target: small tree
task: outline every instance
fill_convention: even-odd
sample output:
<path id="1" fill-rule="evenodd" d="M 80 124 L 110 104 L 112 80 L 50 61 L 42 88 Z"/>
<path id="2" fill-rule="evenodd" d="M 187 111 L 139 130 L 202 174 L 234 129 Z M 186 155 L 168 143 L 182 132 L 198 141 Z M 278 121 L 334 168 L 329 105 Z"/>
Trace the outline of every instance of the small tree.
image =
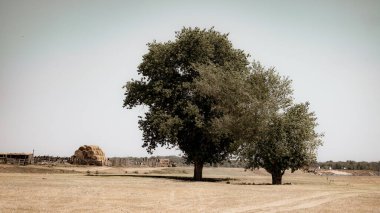
<path id="1" fill-rule="evenodd" d="M 316 119 L 314 113 L 309 112 L 309 103 L 297 104 L 290 107 L 284 112 L 272 117 L 270 122 L 258 141 L 250 146 L 246 147 L 246 150 L 244 154 L 249 167 L 257 168 L 262 167 L 272 175 L 272 184 L 282 184 L 282 177 L 286 170 L 290 169 L 293 172 L 308 165 L 316 160 L 316 149 L 321 143 L 319 139 L 319 136 L 314 130 L 316 126 Z"/>
<path id="2" fill-rule="evenodd" d="M 214 132 L 222 134 L 228 133 L 234 137 L 236 154 L 245 162 L 247 167 L 256 168 L 262 167 L 272 174 L 272 184 L 281 184 L 282 176 L 287 169 L 294 171 L 308 165 L 315 159 L 317 147 L 321 144 L 320 137 L 314 130 L 317 124 L 314 113 L 309 112 L 309 104 L 293 104 L 291 81 L 287 78 L 281 77 L 274 68 L 266 69 L 257 62 L 253 62 L 248 72 L 221 72 L 218 67 L 206 66 L 199 67 L 201 77 L 197 81 L 197 87 L 200 93 L 218 100 L 216 108 L 223 112 L 223 116 L 214 118 L 212 127 Z"/>
<path id="3" fill-rule="evenodd" d="M 137 105 L 145 105 L 149 107 L 144 117 L 140 117 L 139 126 L 143 133 L 144 146 L 150 154 L 158 145 L 172 147 L 178 147 L 185 155 L 187 162 L 194 164 L 194 180 L 202 180 L 203 163 L 215 163 L 224 160 L 231 151 L 231 145 L 233 141 L 228 134 L 221 134 L 215 135 L 209 130 L 213 119 L 222 116 L 222 112 L 214 107 L 218 101 L 211 97 L 199 94 L 194 81 L 200 76 L 196 67 L 204 65 L 220 67 L 226 72 L 230 70 L 244 70 L 248 64 L 246 55 L 240 50 L 234 49 L 226 34 L 221 34 L 213 29 L 207 30 L 202 30 L 198 28 L 183 28 L 180 32 L 176 32 L 176 40 L 163 43 L 154 42 L 148 44 L 149 50 L 147 54 L 143 56 L 143 60 L 138 69 L 138 73 L 142 76 L 140 80 L 132 80 L 125 85 L 126 95 L 123 107 L 131 108 Z"/>

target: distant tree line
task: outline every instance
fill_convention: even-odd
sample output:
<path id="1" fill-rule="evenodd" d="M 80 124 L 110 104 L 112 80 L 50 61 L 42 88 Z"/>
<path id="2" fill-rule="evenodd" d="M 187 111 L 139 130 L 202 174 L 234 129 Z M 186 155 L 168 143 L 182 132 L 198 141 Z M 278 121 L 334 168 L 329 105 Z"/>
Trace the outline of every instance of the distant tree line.
<path id="1" fill-rule="evenodd" d="M 45 163 L 65 163 L 70 161 L 70 157 L 66 157 L 52 156 L 45 155 L 43 156 L 34 156 L 34 161 L 33 159 L 34 164 Z"/>
<path id="2" fill-rule="evenodd" d="M 153 156 L 151 157 L 114 157 L 108 158 L 108 160 L 111 166 L 120 167 L 137 167 L 141 166 L 154 167 L 158 166 L 159 159 L 169 159 L 171 165 L 180 166 L 185 166 L 186 164 L 185 159 L 181 157 L 175 156 Z"/>
<path id="3" fill-rule="evenodd" d="M 362 161 L 358 162 L 349 160 L 345 162 L 341 161 L 336 162 L 332 161 L 320 162 L 317 164 L 319 165 L 321 169 L 330 169 L 328 168 L 334 169 L 338 169 L 357 170 L 367 170 L 380 171 L 380 161 L 376 162 L 368 162 Z"/>
<path id="4" fill-rule="evenodd" d="M 114 157 L 108 158 L 108 162 L 109 161 L 111 166 L 118 167 L 125 167 L 144 166 L 153 167 L 155 166 L 154 162 L 157 162 L 158 159 L 169 159 L 171 163 L 172 163 L 177 166 L 181 167 L 182 166 L 189 166 L 191 165 L 185 161 L 187 160 L 183 157 L 175 156 L 154 156 L 150 157 Z M 218 163 L 214 163 L 206 164 L 205 167 L 217 167 L 238 168 L 242 168 L 246 167 L 244 162 L 237 159 L 228 159 Z"/>

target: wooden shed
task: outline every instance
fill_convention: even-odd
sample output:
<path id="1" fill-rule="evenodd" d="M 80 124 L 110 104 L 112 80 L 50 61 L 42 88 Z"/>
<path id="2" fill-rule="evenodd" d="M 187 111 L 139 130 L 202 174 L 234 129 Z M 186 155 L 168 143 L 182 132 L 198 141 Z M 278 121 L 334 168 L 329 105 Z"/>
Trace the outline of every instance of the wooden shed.
<path id="1" fill-rule="evenodd" d="M 34 158 L 33 153 L 0 153 L 0 163 L 11 164 L 21 165 L 25 165 L 32 164 L 34 160 Z"/>

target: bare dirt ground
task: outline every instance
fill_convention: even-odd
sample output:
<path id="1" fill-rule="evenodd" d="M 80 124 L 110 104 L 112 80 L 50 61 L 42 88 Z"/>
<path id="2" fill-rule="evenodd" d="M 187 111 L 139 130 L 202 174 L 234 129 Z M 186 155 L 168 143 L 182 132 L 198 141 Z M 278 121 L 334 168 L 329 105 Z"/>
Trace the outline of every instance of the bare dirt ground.
<path id="1" fill-rule="evenodd" d="M 286 173 L 282 182 L 292 184 L 276 186 L 265 185 L 271 181 L 270 175 L 263 170 L 248 171 L 238 168 L 204 168 L 204 177 L 213 178 L 213 182 L 193 182 L 186 179 L 192 175 L 192 167 L 172 168 L 122 168 L 100 167 L 47 167 L 35 166 L 17 167 L 3 164 L 0 168 L 0 212 L 380 212 L 380 176 L 321 176 L 302 172 Z M 91 175 L 87 175 L 88 170 Z"/>

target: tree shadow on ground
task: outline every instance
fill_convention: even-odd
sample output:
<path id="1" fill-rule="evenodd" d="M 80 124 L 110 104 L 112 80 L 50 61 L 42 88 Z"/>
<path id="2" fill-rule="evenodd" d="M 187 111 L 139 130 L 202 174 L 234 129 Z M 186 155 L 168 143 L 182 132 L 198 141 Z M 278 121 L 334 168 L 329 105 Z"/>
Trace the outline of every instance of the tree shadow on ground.
<path id="1" fill-rule="evenodd" d="M 244 182 L 241 182 L 237 183 L 232 183 L 232 185 L 275 185 L 271 183 L 253 183 L 255 182 L 249 183 Z M 292 185 L 292 183 L 288 182 L 284 183 L 278 185 Z"/>
<path id="2" fill-rule="evenodd" d="M 178 176 L 172 176 L 152 175 L 148 175 L 128 174 L 92 174 L 87 176 L 109 177 L 116 177 L 114 176 L 121 177 L 133 177 L 146 178 L 150 178 L 165 179 L 181 181 L 192 182 L 217 182 L 230 181 L 235 179 L 227 178 L 211 178 L 205 177 L 207 178 L 202 178 L 202 181 L 196 181 L 192 178 L 194 177 Z"/>

